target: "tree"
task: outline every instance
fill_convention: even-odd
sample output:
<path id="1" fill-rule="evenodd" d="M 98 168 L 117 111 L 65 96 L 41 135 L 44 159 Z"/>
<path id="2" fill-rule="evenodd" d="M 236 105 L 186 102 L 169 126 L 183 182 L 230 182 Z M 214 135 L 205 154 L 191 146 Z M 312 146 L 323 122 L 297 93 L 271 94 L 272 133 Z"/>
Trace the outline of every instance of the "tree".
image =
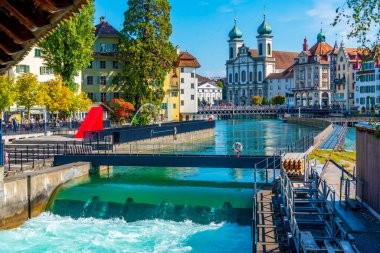
<path id="1" fill-rule="evenodd" d="M 54 79 L 52 79 L 43 84 L 45 92 L 45 102 L 46 110 L 52 114 L 61 111 L 62 107 L 62 97 L 63 95 L 62 90 L 63 84 L 63 80 L 61 77 L 57 77 Z"/>
<path id="2" fill-rule="evenodd" d="M 258 105 L 262 103 L 262 100 L 260 96 L 253 96 L 251 99 L 251 103 L 255 105 Z"/>
<path id="3" fill-rule="evenodd" d="M 70 114 L 74 114 L 79 111 L 88 111 L 92 103 L 91 99 L 89 99 L 86 93 L 82 92 L 79 94 L 74 96 L 72 106 L 71 104 L 70 110 Z"/>
<path id="4" fill-rule="evenodd" d="M 47 67 L 53 69 L 54 73 L 62 76 L 65 83 L 68 86 L 73 90 L 75 90 L 74 78 L 79 72 L 81 70 L 89 66 L 93 54 L 92 47 L 94 43 L 95 29 L 93 23 L 95 10 L 93 0 L 90 0 L 88 5 L 85 6 L 79 13 L 75 14 L 73 18 L 65 21 L 48 37 L 39 44 L 42 52 L 42 57 Z"/>
<path id="5" fill-rule="evenodd" d="M 45 91 L 37 79 L 37 76 L 30 73 L 20 75 L 17 79 L 16 84 L 16 103 L 20 106 L 24 106 L 27 110 L 28 119 L 30 115 L 30 109 L 35 106 L 44 104 Z"/>
<path id="6" fill-rule="evenodd" d="M 107 103 L 111 110 L 110 112 L 111 118 L 114 122 L 119 123 L 123 122 L 132 117 L 132 112 L 136 111 L 134 107 L 131 103 L 127 102 L 120 98 L 114 98 L 108 103 Z"/>
<path id="7" fill-rule="evenodd" d="M 217 86 L 223 89 L 224 85 L 223 84 L 219 79 L 216 83 Z"/>
<path id="8" fill-rule="evenodd" d="M 11 77 L 7 75 L 2 75 L 4 76 L 0 76 L 0 111 L 2 111 L 6 110 L 7 107 L 12 106 L 15 98 L 15 90 L 14 92 L 15 86 L 14 79 Z"/>
<path id="9" fill-rule="evenodd" d="M 144 0 L 138 1 L 132 0 L 128 0 L 128 9 L 124 14 L 125 19 L 123 28 L 121 32 L 118 46 L 119 50 L 120 61 L 125 63 L 121 71 L 114 77 L 114 83 L 124 87 L 125 97 L 130 102 L 135 105 L 136 109 L 140 108 L 145 103 L 151 103 L 157 106 L 161 103 L 164 96 L 163 85 L 164 79 L 167 73 L 173 66 L 177 56 L 176 51 L 169 39 L 172 32 L 172 27 L 170 21 L 170 12 L 171 8 L 167 0 Z"/>
<path id="10" fill-rule="evenodd" d="M 262 99 L 262 104 L 264 105 L 268 105 L 269 103 L 269 101 L 267 97 L 265 95 Z"/>
<path id="11" fill-rule="evenodd" d="M 281 105 L 285 104 L 286 100 L 285 96 L 279 95 L 275 96 L 272 99 L 272 104 L 277 105 Z"/>
<path id="12" fill-rule="evenodd" d="M 345 4 L 343 6 L 336 8 L 336 16 L 332 25 L 335 26 L 340 22 L 345 21 L 350 26 L 351 30 L 347 36 L 350 39 L 355 37 L 360 45 L 365 49 L 366 53 L 373 52 L 375 53 L 375 59 L 380 61 L 380 47 L 379 43 L 380 39 L 380 0 L 345 0 Z"/>

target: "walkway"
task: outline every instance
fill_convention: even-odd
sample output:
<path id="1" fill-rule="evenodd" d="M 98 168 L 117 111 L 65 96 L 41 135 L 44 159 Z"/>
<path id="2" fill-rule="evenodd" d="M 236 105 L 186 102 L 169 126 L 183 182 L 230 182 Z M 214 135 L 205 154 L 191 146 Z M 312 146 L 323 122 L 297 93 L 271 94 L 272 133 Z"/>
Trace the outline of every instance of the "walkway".
<path id="1" fill-rule="evenodd" d="M 339 137 L 341 130 L 342 132 L 343 127 L 339 125 L 334 124 L 333 127 L 334 128 L 332 132 L 330 134 L 325 140 L 319 147 L 319 149 L 326 149 L 330 150 L 334 149 L 338 142 Z"/>
<path id="2" fill-rule="evenodd" d="M 256 226 L 257 238 L 258 240 L 256 246 L 257 252 L 280 252 L 280 246 L 278 242 L 278 238 L 274 219 L 274 209 L 272 199 L 273 195 L 271 190 L 260 190 L 257 194 L 257 203 Z"/>

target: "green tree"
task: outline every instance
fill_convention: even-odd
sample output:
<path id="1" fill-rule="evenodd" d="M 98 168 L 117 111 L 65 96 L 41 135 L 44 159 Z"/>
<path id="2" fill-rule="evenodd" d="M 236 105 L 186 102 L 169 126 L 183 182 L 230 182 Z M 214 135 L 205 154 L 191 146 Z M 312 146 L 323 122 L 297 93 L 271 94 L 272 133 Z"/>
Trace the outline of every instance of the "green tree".
<path id="1" fill-rule="evenodd" d="M 216 85 L 223 89 L 224 87 L 223 83 L 219 80 L 216 82 Z"/>
<path id="2" fill-rule="evenodd" d="M 170 12 L 171 8 L 167 0 L 144 0 L 138 1 L 132 0 L 128 0 L 128 9 L 124 14 L 125 19 L 123 28 L 121 32 L 118 46 L 119 50 L 120 61 L 125 63 L 121 70 L 114 79 L 114 83 L 123 86 L 126 100 L 131 102 L 138 109 L 145 103 L 150 102 L 158 107 L 164 97 L 163 86 L 164 79 L 167 73 L 173 66 L 177 56 L 174 48 L 169 39 L 172 32 L 172 27 L 170 21 Z"/>
<path id="3" fill-rule="evenodd" d="M 70 107 L 70 114 L 74 114 L 79 111 L 85 112 L 83 111 L 88 111 L 92 103 L 91 99 L 89 99 L 86 93 L 82 92 L 77 95 L 74 95 L 73 100 L 73 102 Z"/>
<path id="4" fill-rule="evenodd" d="M 269 103 L 269 101 L 267 97 L 265 95 L 262 99 L 262 104 L 264 105 L 268 105 Z"/>
<path id="5" fill-rule="evenodd" d="M 380 47 L 379 43 L 380 39 L 380 0 L 345 0 L 344 4 L 336 9 L 336 16 L 332 25 L 335 26 L 341 22 L 346 22 L 350 26 L 351 30 L 347 36 L 350 39 L 355 37 L 360 45 L 369 53 L 370 51 L 375 52 L 375 56 L 378 61 L 380 58 Z"/>
<path id="6" fill-rule="evenodd" d="M 72 90 L 76 89 L 74 82 L 74 77 L 83 69 L 89 65 L 93 55 L 92 47 L 94 43 L 95 29 L 93 23 L 95 10 L 93 0 L 90 0 L 88 5 L 85 6 L 79 13 L 75 14 L 73 18 L 65 21 L 48 37 L 39 44 L 42 52 L 42 56 L 47 67 L 53 69 L 54 73 L 62 76 L 64 81 Z"/>
<path id="7" fill-rule="evenodd" d="M 7 107 L 12 106 L 16 95 L 14 90 L 15 86 L 14 79 L 11 77 L 7 75 L 2 75 L 4 76 L 0 76 L 0 111 L 2 111 L 6 110 Z"/>
<path id="8" fill-rule="evenodd" d="M 262 100 L 260 96 L 253 96 L 251 99 L 251 103 L 254 105 L 258 105 L 262 103 Z"/>
<path id="9" fill-rule="evenodd" d="M 30 113 L 30 109 L 35 106 L 44 104 L 45 94 L 45 90 L 37 80 L 37 76 L 30 73 L 20 75 L 17 79 L 16 84 L 16 102 L 19 106 L 23 106 L 26 108 L 28 117 L 29 119 Z"/>
<path id="10" fill-rule="evenodd" d="M 277 105 L 281 105 L 285 104 L 286 100 L 285 96 L 279 95 L 275 96 L 272 99 L 272 104 Z"/>

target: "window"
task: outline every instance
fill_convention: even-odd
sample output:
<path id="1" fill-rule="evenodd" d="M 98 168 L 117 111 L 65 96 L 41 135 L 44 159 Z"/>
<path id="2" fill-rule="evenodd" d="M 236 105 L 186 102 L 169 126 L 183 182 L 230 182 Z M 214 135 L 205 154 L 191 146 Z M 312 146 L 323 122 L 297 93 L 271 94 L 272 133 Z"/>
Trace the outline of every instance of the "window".
<path id="1" fill-rule="evenodd" d="M 194 83 L 191 83 L 191 89 L 194 89 L 195 86 Z"/>
<path id="2" fill-rule="evenodd" d="M 106 85 L 106 76 L 100 76 L 99 83 L 101 85 Z"/>
<path id="3" fill-rule="evenodd" d="M 35 57 L 41 57 L 41 50 L 39 49 L 35 49 Z"/>
<path id="4" fill-rule="evenodd" d="M 106 67 L 106 62 L 104 61 L 100 61 L 100 67 L 101 69 L 105 69 Z"/>
<path id="5" fill-rule="evenodd" d="M 87 76 L 87 85 L 92 85 L 93 83 L 93 76 Z"/>
<path id="6" fill-rule="evenodd" d="M 88 98 L 92 100 L 94 99 L 94 94 L 92 93 L 87 93 Z"/>
<path id="7" fill-rule="evenodd" d="M 235 83 L 239 82 L 238 81 L 238 73 L 235 73 Z"/>
<path id="8" fill-rule="evenodd" d="M 118 69 L 119 68 L 119 64 L 118 61 L 113 61 L 113 69 Z"/>
<path id="9" fill-rule="evenodd" d="M 171 93 L 172 97 L 178 97 L 178 92 L 173 92 Z"/>
<path id="10" fill-rule="evenodd" d="M 100 52 L 106 52 L 106 44 L 102 43 L 100 45 Z"/>
<path id="11" fill-rule="evenodd" d="M 184 83 L 184 78 L 181 78 L 181 83 Z"/>
<path id="12" fill-rule="evenodd" d="M 251 71 L 249 74 L 249 79 L 251 83 L 253 80 L 253 73 Z"/>
<path id="13" fill-rule="evenodd" d="M 118 49 L 117 44 L 112 44 L 112 52 L 117 52 Z"/>
<path id="14" fill-rule="evenodd" d="M 173 103 L 173 109 L 176 109 L 177 107 L 176 103 Z"/>
<path id="15" fill-rule="evenodd" d="M 101 93 L 101 102 L 105 102 L 107 99 L 106 93 Z"/>
<path id="16" fill-rule="evenodd" d="M 267 54 L 270 55 L 271 53 L 271 44 L 269 43 L 267 43 Z"/>
<path id="17" fill-rule="evenodd" d="M 185 68 L 181 67 L 181 73 L 184 73 L 184 69 Z"/>
<path id="18" fill-rule="evenodd" d="M 113 93 L 113 98 L 120 98 L 120 94 L 118 92 L 114 92 L 116 93 Z"/>
<path id="19" fill-rule="evenodd" d="M 233 49 L 234 48 L 230 47 L 230 52 L 229 50 L 230 58 L 231 60 L 233 57 Z"/>
<path id="20" fill-rule="evenodd" d="M 194 72 L 191 73 L 191 78 L 194 78 L 195 76 Z"/>
<path id="21" fill-rule="evenodd" d="M 184 94 L 184 89 L 181 89 L 181 94 Z"/>
<path id="22" fill-rule="evenodd" d="M 345 70 L 345 64 L 343 64 L 343 70 Z"/>
<path id="23" fill-rule="evenodd" d="M 262 80 L 262 73 L 260 70 L 258 73 L 258 81 L 261 82 Z"/>
<path id="24" fill-rule="evenodd" d="M 20 65 L 16 66 L 16 73 L 29 73 L 30 69 L 29 65 Z"/>
<path id="25" fill-rule="evenodd" d="M 184 106 L 184 100 L 181 100 L 181 106 Z"/>
<path id="26" fill-rule="evenodd" d="M 230 72 L 229 77 L 229 83 L 232 83 L 233 82 L 232 78 L 232 74 Z"/>
<path id="27" fill-rule="evenodd" d="M 193 95 L 191 95 L 191 100 L 194 100 L 195 98 L 195 96 Z"/>
<path id="28" fill-rule="evenodd" d="M 49 75 L 54 74 L 53 70 L 48 68 L 49 67 L 43 66 L 41 67 L 40 68 L 40 75 Z"/>
<path id="29" fill-rule="evenodd" d="M 90 61 L 90 63 L 88 67 L 86 68 L 88 69 L 92 69 L 93 67 L 93 61 Z"/>
<path id="30" fill-rule="evenodd" d="M 242 82 L 246 82 L 246 71 L 243 70 L 241 73 Z"/>
<path id="31" fill-rule="evenodd" d="M 259 55 L 260 57 L 263 53 L 263 48 L 261 43 L 259 43 Z"/>

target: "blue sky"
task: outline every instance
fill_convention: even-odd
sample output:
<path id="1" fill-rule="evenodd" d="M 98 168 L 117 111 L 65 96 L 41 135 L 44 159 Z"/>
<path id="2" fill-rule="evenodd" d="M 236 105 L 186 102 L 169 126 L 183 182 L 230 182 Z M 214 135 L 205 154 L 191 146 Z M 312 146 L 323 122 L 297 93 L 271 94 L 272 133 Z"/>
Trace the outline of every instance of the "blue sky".
<path id="1" fill-rule="evenodd" d="M 169 0 L 172 7 L 171 17 L 173 28 L 171 40 L 174 45 L 180 45 L 181 50 L 189 52 L 197 57 L 202 66 L 197 72 L 207 76 L 225 76 L 225 62 L 228 56 L 228 49 L 227 45 L 228 35 L 233 26 L 233 18 L 237 18 L 238 26 L 242 33 L 246 45 L 252 49 L 257 48 L 256 42 L 257 28 L 262 23 L 264 10 L 265 11 L 268 23 L 273 27 L 273 50 L 301 52 L 303 40 L 307 36 L 311 47 L 316 41 L 316 37 L 322 25 L 328 44 L 333 45 L 337 37 L 339 43 L 349 29 L 343 22 L 336 27 L 330 26 L 335 16 L 335 9 L 343 4 L 344 0 Z M 127 7 L 127 0 L 95 0 L 96 12 L 96 23 L 98 23 L 100 16 L 104 16 L 114 27 L 121 30 L 124 19 L 123 14 Z M 345 38 L 346 47 L 356 47 L 355 41 L 349 41 Z"/>

